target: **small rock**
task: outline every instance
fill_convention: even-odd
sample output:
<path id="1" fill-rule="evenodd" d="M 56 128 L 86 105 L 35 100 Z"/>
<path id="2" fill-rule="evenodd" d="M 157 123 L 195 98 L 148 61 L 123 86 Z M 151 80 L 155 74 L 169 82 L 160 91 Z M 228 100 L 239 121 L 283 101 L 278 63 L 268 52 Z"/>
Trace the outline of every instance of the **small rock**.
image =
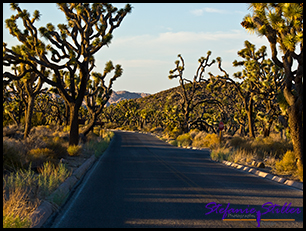
<path id="1" fill-rule="evenodd" d="M 265 168 L 265 166 L 263 162 L 258 162 L 257 165 L 258 168 Z"/>

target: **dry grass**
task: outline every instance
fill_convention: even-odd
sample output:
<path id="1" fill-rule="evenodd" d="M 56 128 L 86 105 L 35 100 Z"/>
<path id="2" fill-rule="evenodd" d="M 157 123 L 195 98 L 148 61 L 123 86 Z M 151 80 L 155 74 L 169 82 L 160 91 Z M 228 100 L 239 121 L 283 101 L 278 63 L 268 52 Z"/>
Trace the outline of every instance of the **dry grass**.
<path id="1" fill-rule="evenodd" d="M 39 196 L 42 198 L 46 197 L 49 195 L 63 182 L 71 175 L 71 172 L 61 163 L 60 163 L 56 166 L 49 162 L 45 162 L 43 166 L 43 167 L 38 169 L 39 173 L 37 180 L 37 185 L 39 188 Z"/>
<path id="2" fill-rule="evenodd" d="M 95 128 L 93 133 L 87 139 L 91 142 L 74 147 L 68 147 L 68 141 L 65 141 L 66 133 L 62 131 L 62 127 L 57 127 L 52 130 L 48 127 L 39 126 L 34 128 L 31 132 L 29 138 L 19 141 L 12 138 L 3 137 L 3 164 L 4 168 L 3 183 L 3 227 L 29 227 L 33 226 L 30 216 L 39 204 L 39 201 L 48 197 L 71 173 L 62 163 L 57 164 L 60 157 L 66 156 L 68 152 L 73 155 L 81 155 L 91 154 L 101 155 L 114 135 L 114 133 Z M 39 173 L 36 173 L 31 169 L 37 169 Z M 35 161 L 40 162 L 38 165 Z"/>
<path id="3" fill-rule="evenodd" d="M 212 160 L 217 161 L 229 160 L 229 156 L 233 155 L 232 154 L 232 150 L 229 148 L 215 148 L 217 149 L 213 149 L 210 154 Z"/>
<path id="4" fill-rule="evenodd" d="M 30 217 L 35 210 L 39 204 L 39 200 L 32 202 L 29 200 L 27 191 L 26 191 L 20 187 L 17 187 L 12 189 L 7 193 L 5 189 L 3 189 L 3 228 L 28 228 L 33 225 Z"/>
<path id="5" fill-rule="evenodd" d="M 23 170 L 21 169 L 16 172 L 3 177 L 4 186 L 3 187 L 3 227 L 28 227 L 33 226 L 32 222 L 30 218 L 33 212 L 37 207 L 42 199 L 44 199 L 52 193 L 66 178 L 70 176 L 71 172 L 67 170 L 65 166 L 60 163 L 57 167 L 49 162 L 45 162 L 42 168 L 38 168 L 40 174 L 36 174 L 32 171 L 30 166 L 28 170 Z"/>
<path id="6" fill-rule="evenodd" d="M 273 173 L 279 175 L 288 176 L 292 179 L 303 181 L 303 170 L 298 170 L 296 163 L 296 158 L 293 149 L 291 141 L 287 141 L 276 138 L 270 137 L 262 138 L 264 137 L 259 137 L 253 140 L 248 138 L 243 138 L 238 136 L 234 136 L 234 137 L 226 142 L 225 147 L 221 147 L 217 149 L 212 151 L 211 158 L 215 160 L 227 160 L 232 162 L 244 164 L 248 164 L 254 160 L 260 161 L 264 161 L 265 165 L 271 167 Z"/>

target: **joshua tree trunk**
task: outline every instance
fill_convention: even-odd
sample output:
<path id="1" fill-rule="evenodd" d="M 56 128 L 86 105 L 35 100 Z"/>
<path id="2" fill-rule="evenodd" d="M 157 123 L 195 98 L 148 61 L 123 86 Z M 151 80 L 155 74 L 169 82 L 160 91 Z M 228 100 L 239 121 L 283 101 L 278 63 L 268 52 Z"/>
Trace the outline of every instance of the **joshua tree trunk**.
<path id="1" fill-rule="evenodd" d="M 70 122 L 69 120 L 70 128 L 69 145 L 78 145 L 79 138 L 79 134 L 78 127 L 79 129 L 78 114 L 78 108 L 75 104 L 71 103 L 70 104 L 69 108 L 70 110 Z"/>
<path id="2" fill-rule="evenodd" d="M 184 133 L 188 133 L 189 131 L 188 121 L 189 119 L 189 111 L 186 111 L 184 116 L 184 120 L 183 127 Z"/>
<path id="3" fill-rule="evenodd" d="M 270 129 L 273 123 L 273 120 L 270 120 L 265 124 L 264 129 L 264 137 L 269 137 L 270 131 Z"/>
<path id="4" fill-rule="evenodd" d="M 292 139 L 293 147 L 295 153 L 297 164 L 296 162 L 297 166 L 300 170 L 303 168 L 303 126 L 301 125 L 302 121 L 302 111 L 299 111 L 299 107 L 298 107 L 294 105 L 289 107 L 288 111 L 289 117 L 289 122 L 290 134 Z"/>
<path id="5" fill-rule="evenodd" d="M 33 113 L 34 103 L 34 97 L 29 97 L 28 100 L 26 113 L 25 120 L 25 125 L 24 138 L 27 138 L 30 132 L 31 128 L 31 122 Z"/>
<path id="6" fill-rule="evenodd" d="M 87 134 L 92 130 L 93 130 L 94 127 L 96 122 L 96 119 L 97 115 L 96 117 L 95 112 L 92 116 L 91 120 L 90 121 L 85 129 L 85 130 L 82 131 L 82 134 L 86 137 Z"/>
<path id="7" fill-rule="evenodd" d="M 249 133 L 249 137 L 254 138 L 255 138 L 254 132 L 253 119 L 252 115 L 253 103 L 252 94 L 251 97 L 249 101 L 248 107 L 246 106 L 245 108 L 247 109 L 248 123 Z M 246 102 L 246 99 L 245 100 Z"/>

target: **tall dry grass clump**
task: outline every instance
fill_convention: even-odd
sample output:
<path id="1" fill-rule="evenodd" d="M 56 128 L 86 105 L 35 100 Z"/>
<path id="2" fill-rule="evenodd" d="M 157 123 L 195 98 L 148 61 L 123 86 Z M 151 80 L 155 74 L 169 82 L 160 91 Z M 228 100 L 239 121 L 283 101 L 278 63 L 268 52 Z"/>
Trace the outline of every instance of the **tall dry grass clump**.
<path id="1" fill-rule="evenodd" d="M 33 213 L 39 204 L 39 199 L 33 202 L 29 200 L 28 193 L 24 189 L 20 187 L 15 187 L 17 188 L 13 188 L 8 192 L 3 188 L 3 228 L 28 228 L 34 225 L 30 218 Z M 34 223 L 36 222 L 38 221 L 34 221 Z"/>
<path id="2" fill-rule="evenodd" d="M 42 199 L 43 198 L 49 195 L 63 182 L 71 175 L 71 171 L 70 171 L 66 168 L 64 164 L 60 163 L 56 166 L 53 164 L 49 162 L 45 162 L 43 166 L 44 167 L 38 168 L 39 174 L 37 177 L 37 186 L 39 189 L 39 195 Z"/>
<path id="3" fill-rule="evenodd" d="M 49 162 L 45 162 L 41 168 L 38 168 L 39 174 L 37 174 L 31 170 L 31 164 L 28 170 L 24 169 L 20 169 L 16 172 L 11 172 L 10 174 L 3 176 L 3 227 L 27 227 L 34 226 L 30 218 L 33 212 L 39 204 L 40 200 L 44 199 L 48 196 L 63 182 L 72 174 L 62 163 L 56 166 Z"/>

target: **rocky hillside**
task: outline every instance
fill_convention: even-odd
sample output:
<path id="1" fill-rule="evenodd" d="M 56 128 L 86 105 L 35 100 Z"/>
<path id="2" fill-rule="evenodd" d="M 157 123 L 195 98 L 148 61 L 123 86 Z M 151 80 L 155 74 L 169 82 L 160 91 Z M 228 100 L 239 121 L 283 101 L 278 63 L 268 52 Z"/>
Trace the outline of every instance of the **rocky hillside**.
<path id="1" fill-rule="evenodd" d="M 132 99 L 140 98 L 145 97 L 151 94 L 145 93 L 137 93 L 125 91 L 117 91 L 116 93 L 114 90 L 108 102 L 107 106 L 111 104 L 115 104 L 121 101 L 121 100 Z"/>

